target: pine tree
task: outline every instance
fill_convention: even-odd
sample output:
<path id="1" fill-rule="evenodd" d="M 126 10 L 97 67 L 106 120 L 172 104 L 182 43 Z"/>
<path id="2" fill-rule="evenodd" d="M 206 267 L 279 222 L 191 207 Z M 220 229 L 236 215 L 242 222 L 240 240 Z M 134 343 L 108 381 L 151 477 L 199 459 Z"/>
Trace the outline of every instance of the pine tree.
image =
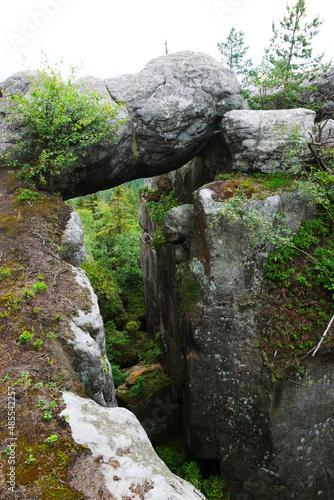
<path id="1" fill-rule="evenodd" d="M 249 48 L 245 46 L 244 35 L 242 31 L 237 32 L 235 28 L 232 27 L 228 36 L 226 42 L 217 44 L 219 50 L 222 56 L 221 62 L 231 69 L 240 77 L 242 81 L 245 81 L 249 75 L 250 72 L 253 65 L 251 59 L 245 59 L 246 54 Z"/>
<path id="2" fill-rule="evenodd" d="M 270 41 L 269 47 L 265 50 L 265 54 L 261 64 L 257 70 L 253 82 L 260 92 L 259 107 L 267 109 L 281 109 L 295 107 L 297 103 L 298 94 L 314 89 L 308 84 L 308 79 L 328 69 L 329 65 L 322 62 L 324 53 L 314 58 L 312 52 L 312 40 L 319 33 L 319 28 L 323 22 L 317 16 L 310 22 L 303 21 L 306 16 L 306 9 L 305 0 L 298 0 L 293 7 L 287 6 L 287 11 L 283 19 L 279 21 L 280 28 L 276 28 L 275 23 L 272 24 L 273 35 Z"/>

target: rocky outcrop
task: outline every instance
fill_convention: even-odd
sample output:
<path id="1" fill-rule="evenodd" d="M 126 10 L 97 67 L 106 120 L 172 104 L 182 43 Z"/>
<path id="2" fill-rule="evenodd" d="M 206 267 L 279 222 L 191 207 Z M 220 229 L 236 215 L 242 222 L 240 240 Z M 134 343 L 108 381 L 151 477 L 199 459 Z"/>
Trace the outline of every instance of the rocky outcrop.
<path id="1" fill-rule="evenodd" d="M 220 127 L 232 160 L 231 168 L 235 171 L 246 172 L 257 171 L 267 173 L 278 171 L 284 172 L 297 167 L 296 162 L 290 161 L 293 154 L 296 158 L 306 151 L 309 134 L 314 128 L 315 112 L 305 109 L 279 110 L 269 110 L 264 111 L 244 110 L 229 111 L 223 118 Z"/>
<path id="2" fill-rule="evenodd" d="M 103 321 L 100 313 L 96 295 L 85 272 L 79 268 L 74 268 L 73 273 L 78 284 L 87 289 L 91 302 L 91 307 L 89 312 L 78 309 L 69 324 L 73 337 L 71 336 L 67 339 L 67 343 L 72 346 L 75 354 L 75 369 L 79 379 L 84 387 L 85 394 L 101 405 L 110 407 L 117 406 L 111 368 L 106 352 L 106 345 Z"/>
<path id="3" fill-rule="evenodd" d="M 302 191 L 285 189 L 268 193 L 265 187 L 256 186 L 246 208 L 262 217 L 263 224 L 254 235 L 251 225 L 231 221 L 222 214 L 226 201 L 242 182 L 243 176 L 200 185 L 202 180 L 215 178 L 207 160 L 209 150 L 217 173 L 258 171 L 262 173 L 284 171 L 283 153 L 292 147 L 289 139 L 291 126 L 305 139 L 313 129 L 314 112 L 308 110 L 274 111 L 262 112 L 237 110 L 226 113 L 221 124 L 222 136 L 215 135 L 216 155 L 214 145 L 177 172 L 169 174 L 171 188 L 164 177 L 148 180 L 149 192 L 142 197 L 141 224 L 144 232 L 141 239 L 142 263 L 146 293 L 148 326 L 151 332 L 161 332 L 165 363 L 181 406 L 184 434 L 190 449 L 198 458 L 219 460 L 223 477 L 243 484 L 241 492 L 249 498 L 309 498 L 314 494 L 321 498 L 330 499 L 333 486 L 333 464 L 330 456 L 333 444 L 333 424 L 330 411 L 333 383 L 331 349 L 324 350 L 319 358 L 306 358 L 302 369 L 289 367 L 289 374 L 276 372 L 267 353 L 259 349 L 259 343 L 267 331 L 262 332 L 259 321 L 265 308 L 271 308 L 269 296 L 264 294 L 265 266 L 273 244 L 258 237 L 283 221 L 294 234 L 305 219 L 314 219 L 316 211 Z M 158 227 L 148 218 L 145 198 L 164 192 L 173 188 L 183 204 L 167 212 L 161 226 L 167 241 L 164 245 L 157 245 L 154 235 Z M 274 349 L 270 356 L 274 359 L 278 352 Z M 184 223 L 184 211 L 188 222 Z"/>
<path id="4" fill-rule="evenodd" d="M 2 410 L 7 408 L 9 391 L 15 395 L 15 403 L 12 407 L 16 417 L 16 428 L 9 434 L 7 410 L 0 413 L 0 440 L 2 444 L 1 452 L 10 444 L 12 435 L 21 443 L 13 454 L 16 467 L 14 489 L 10 490 L 7 475 L 10 471 L 8 460 L 3 460 L 0 475 L 0 498 L 8 500 L 16 498 L 36 499 L 41 498 L 51 498 L 53 491 L 61 489 L 64 499 L 79 493 L 68 485 L 67 470 L 71 462 L 79 459 L 90 461 L 85 450 L 73 441 L 65 420 L 59 416 L 63 404 L 61 394 L 64 389 L 82 396 L 89 396 L 104 407 L 114 407 L 116 403 L 111 369 L 106 355 L 104 329 L 96 298 L 86 274 L 76 265 L 68 263 L 59 256 L 67 246 L 74 252 L 65 252 L 72 262 L 78 262 L 84 255 L 82 229 L 71 209 L 57 197 L 39 193 L 17 182 L 14 175 L 2 170 L 0 174 L 0 328 L 1 350 L 0 381 L 0 402 Z M 31 449 L 32 465 L 27 469 L 27 449 Z M 72 473 L 72 480 L 80 482 L 80 470 Z M 53 433 L 57 442 L 49 446 L 47 440 Z M 26 196 L 23 200 L 18 197 L 24 187 Z M 97 475 L 93 481 L 99 488 L 99 480 Z M 57 476 L 50 475 L 50 465 Z"/>
<path id="5" fill-rule="evenodd" d="M 332 66 L 325 72 L 320 74 L 315 77 L 310 79 L 307 83 L 309 85 L 314 89 L 309 92 L 303 92 L 298 97 L 298 106 L 308 108 L 316 106 L 318 108 L 317 113 L 317 121 L 320 121 L 326 118 L 331 118 L 334 113 L 334 66 Z"/>
<path id="6" fill-rule="evenodd" d="M 116 144 L 100 144 L 92 148 L 85 160 L 85 168 L 71 170 L 67 175 L 62 175 L 55 189 L 62 192 L 64 198 L 68 198 L 94 192 L 121 184 L 132 179 L 157 175 L 179 168 L 193 158 L 211 137 L 223 115 L 229 110 L 241 108 L 243 103 L 239 84 L 234 74 L 212 58 L 204 54 L 189 52 L 182 52 L 158 58 L 148 63 L 142 71 L 135 75 L 127 75 L 103 81 L 94 77 L 86 77 L 86 87 L 103 95 L 111 102 L 120 102 L 127 103 L 117 118 L 124 120 L 124 125 L 117 131 Z M 4 82 L 1 86 L 7 94 L 18 89 L 24 92 L 28 89 L 26 76 L 20 72 Z M 3 153 L 8 147 L 8 137 L 3 138 L 0 132 Z"/>
<path id="7" fill-rule="evenodd" d="M 189 204 L 185 204 L 180 206 L 172 208 L 173 209 L 169 210 L 163 220 L 162 227 L 162 231 L 165 237 L 169 242 L 174 243 L 182 243 L 189 236 L 194 215 L 194 210 L 193 205 Z"/>
<path id="8" fill-rule="evenodd" d="M 77 212 L 73 211 L 62 235 L 61 244 L 61 248 L 59 253 L 62 259 L 74 265 L 79 265 L 84 262 L 87 258 L 87 254 L 84 242 L 84 236 L 81 222 L 80 217 Z"/>
<path id="9" fill-rule="evenodd" d="M 99 463 L 104 478 L 105 486 L 111 495 L 102 497 L 117 500 L 121 500 L 125 498 L 157 500 L 170 498 L 174 500 L 205 500 L 204 496 L 189 483 L 171 473 L 165 464 L 156 454 L 145 432 L 136 418 L 132 413 L 124 408 L 104 408 L 87 399 L 82 398 L 72 393 L 67 392 L 63 395 L 66 406 L 62 413 L 68 415 L 72 434 L 75 441 L 89 448 L 92 453 L 92 465 L 94 470 L 94 460 Z M 90 481 L 90 477 L 82 478 L 81 482 L 72 479 L 72 484 L 79 491 L 85 494 L 85 498 L 97 498 L 98 491 L 89 491 L 97 483 Z M 83 467 L 79 461 L 74 467 L 79 469 Z"/>

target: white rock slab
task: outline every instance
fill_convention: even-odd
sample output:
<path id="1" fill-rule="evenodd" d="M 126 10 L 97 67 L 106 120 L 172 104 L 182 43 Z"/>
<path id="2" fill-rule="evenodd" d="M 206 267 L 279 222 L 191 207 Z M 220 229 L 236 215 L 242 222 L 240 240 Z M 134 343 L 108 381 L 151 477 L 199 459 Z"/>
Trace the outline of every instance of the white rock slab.
<path id="1" fill-rule="evenodd" d="M 135 500 L 140 500 L 145 493 L 145 500 L 205 500 L 205 498 L 193 485 L 173 474 L 155 452 L 152 445 L 140 423 L 132 413 L 124 408 L 111 408 L 101 407 L 92 400 L 83 398 L 69 392 L 63 392 L 63 398 L 66 406 L 61 415 L 68 415 L 73 438 L 77 443 L 87 446 L 91 451 L 94 457 L 102 455 L 102 469 L 107 487 L 116 500 L 120 500 L 128 495 Z"/>

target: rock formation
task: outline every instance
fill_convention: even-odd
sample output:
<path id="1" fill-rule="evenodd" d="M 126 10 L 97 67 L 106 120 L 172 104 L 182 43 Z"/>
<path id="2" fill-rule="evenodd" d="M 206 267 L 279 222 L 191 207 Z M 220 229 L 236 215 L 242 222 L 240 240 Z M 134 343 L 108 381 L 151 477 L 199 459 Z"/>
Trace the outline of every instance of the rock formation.
<path id="1" fill-rule="evenodd" d="M 199 458 L 219 460 L 223 476 L 244 485 L 243 493 L 251 498 L 309 498 L 311 494 L 329 500 L 332 486 L 333 463 L 330 457 L 333 444 L 333 423 L 330 410 L 333 383 L 331 354 L 325 350 L 320 358 L 305 361 L 306 377 L 298 370 L 275 381 L 276 374 L 268 360 L 258 347 L 261 334 L 258 320 L 268 299 L 263 294 L 265 266 L 273 245 L 260 239 L 255 243 L 251 228 L 221 215 L 228 195 L 228 179 L 201 184 L 202 180 L 211 181 L 215 178 L 207 157 L 214 158 L 216 174 L 236 171 L 279 172 L 283 170 L 285 152 L 291 148 L 289 128 L 294 127 L 298 137 L 307 138 L 312 131 L 315 113 L 309 110 L 271 111 L 264 112 L 237 110 L 226 113 L 221 123 L 222 137 L 216 135 L 211 147 L 207 146 L 200 156 L 178 171 L 169 175 L 169 184 L 164 176 L 146 182 L 149 190 L 142 199 L 141 224 L 144 231 L 141 239 L 143 268 L 148 313 L 147 318 L 150 331 L 161 332 L 167 368 L 182 408 L 183 430 L 190 448 Z M 261 188 L 248 203 L 251 210 L 262 215 L 263 227 L 257 230 L 263 233 L 283 221 L 294 234 L 303 220 L 315 218 L 315 209 L 304 194 L 298 190 L 267 193 Z M 161 224 L 162 231 L 167 240 L 163 246 L 157 246 L 154 237 L 157 227 L 150 219 L 145 209 L 147 200 L 170 191 L 174 189 L 183 204 L 167 212 Z"/>
<path id="2" fill-rule="evenodd" d="M 99 464 L 99 472 L 104 478 L 109 495 L 97 498 L 119 499 L 128 498 L 138 499 L 142 498 L 156 500 L 163 498 L 172 498 L 176 500 L 205 500 L 205 497 L 188 482 L 171 473 L 164 463 L 156 454 L 145 432 L 133 413 L 124 408 L 103 408 L 88 400 L 71 393 L 64 393 L 66 408 L 62 413 L 69 415 L 69 422 L 74 440 L 79 443 L 88 447 Z M 84 476 L 83 469 L 93 470 L 97 468 L 95 461 L 84 458 L 80 464 L 79 460 L 75 468 L 81 476 L 75 475 L 69 483 L 88 498 L 96 498 L 97 491 L 95 482 Z"/>
<path id="3" fill-rule="evenodd" d="M 84 78 L 85 84 L 93 91 L 97 91 L 113 102 L 125 102 L 126 106 L 118 117 L 126 120 L 124 125 L 118 131 L 116 144 L 103 144 L 93 147 L 86 159 L 85 168 L 75 169 L 62 177 L 56 189 L 62 193 L 65 199 L 109 188 L 133 179 L 157 175 L 179 168 L 193 158 L 209 139 L 223 116 L 228 110 L 242 108 L 243 102 L 239 84 L 234 74 L 212 58 L 204 54 L 189 52 L 182 52 L 158 58 L 148 63 L 139 74 L 108 79 L 104 81 L 93 77 Z M 6 80 L 0 86 L 4 91 L 4 96 L 19 90 L 28 91 L 27 76 L 21 72 Z M 6 150 L 10 141 L 9 135 L 0 129 L 0 145 L 2 152 Z"/>
<path id="4" fill-rule="evenodd" d="M 152 60 L 139 74 L 105 80 L 89 77 L 84 83 L 112 102 L 126 102 L 120 117 L 126 119 L 115 144 L 100 144 L 89 151 L 85 168 L 75 169 L 62 176 L 57 187 L 65 198 L 91 193 L 136 178 L 168 174 L 148 181 L 149 191 L 142 200 L 141 212 L 142 238 L 142 265 L 146 289 L 147 323 L 152 334 L 160 331 L 166 366 L 173 381 L 173 391 L 181 407 L 182 425 L 190 450 L 199 458 L 219 460 L 223 476 L 239 483 L 248 498 L 331 498 L 333 487 L 333 365 L 331 344 L 315 358 L 307 358 L 301 371 L 293 369 L 278 379 L 271 360 L 257 345 L 261 336 L 258 316 L 265 315 L 269 297 L 263 296 L 265 266 L 272 244 L 258 240 L 254 245 L 252 230 L 221 215 L 228 195 L 228 183 L 223 174 L 235 172 L 286 172 L 286 156 L 301 145 L 313 127 L 314 113 L 304 109 L 274 112 L 245 111 L 238 83 L 234 75 L 208 56 L 186 52 Z M 17 495 L 26 499 L 45 498 L 52 489 L 62 490 L 63 498 L 97 498 L 122 498 L 130 494 L 137 498 L 202 498 L 194 489 L 168 472 L 154 453 L 136 419 L 127 410 L 116 408 L 110 366 L 106 356 L 103 327 L 95 296 L 84 273 L 77 266 L 85 256 L 79 219 L 59 198 L 35 192 L 19 199 L 25 187 L 3 169 L 0 173 L 0 330 L 2 342 L 1 385 L 1 407 L 5 409 L 8 387 L 15 387 L 17 398 Z M 279 190 L 275 193 L 260 187 L 247 206 L 262 215 L 264 234 L 283 219 L 291 231 L 297 231 L 303 220 L 315 218 L 315 208 L 301 191 Z M 5 102 L 8 93 L 29 92 L 29 75 L 19 73 L 1 84 L 5 97 L 0 98 L 0 151 L 3 155 L 23 131 L 22 123 L 7 124 Z M 146 207 L 149 196 L 156 200 L 173 188 L 181 204 L 168 212 L 162 223 L 163 245 L 155 240 L 156 225 L 150 218 Z M 1 440 L 8 440 L 7 415 L 2 412 Z M 50 453 L 48 437 L 57 433 L 60 448 Z M 320 87 L 326 92 L 332 83 L 330 71 Z M 6 487 L 6 468 L 0 474 L 0 488 Z M 91 477 L 90 485 L 85 479 L 87 469 Z M 35 468 L 27 468 L 35 458 Z"/>
<path id="5" fill-rule="evenodd" d="M 290 158 L 287 158 L 287 153 L 294 149 L 296 150 L 295 156 L 306 152 L 306 143 L 309 139 L 309 134 L 314 126 L 315 112 L 307 109 L 293 109 L 289 110 L 271 111 L 237 110 L 228 112 L 223 118 L 220 126 L 224 140 L 229 150 L 232 161 L 231 165 L 232 171 L 243 172 L 260 172 L 267 173 L 279 171 L 284 172 L 292 168 Z"/>
<path id="6" fill-rule="evenodd" d="M 305 92 L 300 95 L 298 99 L 298 105 L 301 107 L 309 107 L 317 104 L 320 108 L 317 111 L 317 121 L 320 121 L 326 118 L 331 118 L 334 113 L 334 100 L 333 96 L 334 80 L 334 66 L 331 66 L 327 71 L 311 79 L 308 83 L 313 89 L 311 92 Z"/>
<path id="7" fill-rule="evenodd" d="M 77 266 L 86 255 L 80 221 L 77 215 L 57 197 L 29 189 L 17 181 L 14 175 L 1 170 L 0 175 L 0 335 L 1 342 L 0 389 L 1 414 L 0 419 L 1 452 L 7 459 L 3 460 L 0 472 L 0 500 L 24 499 L 31 500 L 52 498 L 57 495 L 67 499 L 96 499 L 144 498 L 155 500 L 164 498 L 205 499 L 190 483 L 172 474 L 156 454 L 144 430 L 134 415 L 126 409 L 117 408 L 110 364 L 106 355 L 104 329 L 96 298 L 86 274 Z M 150 417 L 151 428 L 165 425 L 175 409 L 162 398 L 157 402 L 156 414 Z"/>

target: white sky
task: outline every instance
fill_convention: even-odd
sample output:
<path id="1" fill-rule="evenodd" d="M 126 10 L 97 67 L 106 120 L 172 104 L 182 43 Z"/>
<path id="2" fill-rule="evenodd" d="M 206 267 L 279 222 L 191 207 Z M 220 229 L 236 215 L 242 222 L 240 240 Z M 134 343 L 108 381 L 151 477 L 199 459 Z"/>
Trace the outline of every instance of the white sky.
<path id="1" fill-rule="evenodd" d="M 190 50 L 207 53 L 220 61 L 217 42 L 224 42 L 232 26 L 244 32 L 246 44 L 250 46 L 248 54 L 256 64 L 260 62 L 265 47 L 272 33 L 271 29 L 272 21 L 282 19 L 286 9 L 287 0 L 13 0 L 3 0 L 1 5 L 0 60 L 0 82 L 14 73 L 27 67 L 38 68 L 41 60 L 41 49 L 45 52 L 52 64 L 64 58 L 65 66 L 84 64 L 77 76 L 92 75 L 103 78 L 140 71 L 149 60 L 164 54 L 167 39 L 169 52 Z M 326 50 L 326 61 L 334 58 L 334 39 L 333 34 L 334 0 L 306 0 L 309 21 L 317 14 L 325 21 L 314 41 L 314 56 Z M 27 63 L 23 65 L 22 53 L 27 57 Z M 294 5 L 297 0 L 290 0 L 288 5 Z"/>

